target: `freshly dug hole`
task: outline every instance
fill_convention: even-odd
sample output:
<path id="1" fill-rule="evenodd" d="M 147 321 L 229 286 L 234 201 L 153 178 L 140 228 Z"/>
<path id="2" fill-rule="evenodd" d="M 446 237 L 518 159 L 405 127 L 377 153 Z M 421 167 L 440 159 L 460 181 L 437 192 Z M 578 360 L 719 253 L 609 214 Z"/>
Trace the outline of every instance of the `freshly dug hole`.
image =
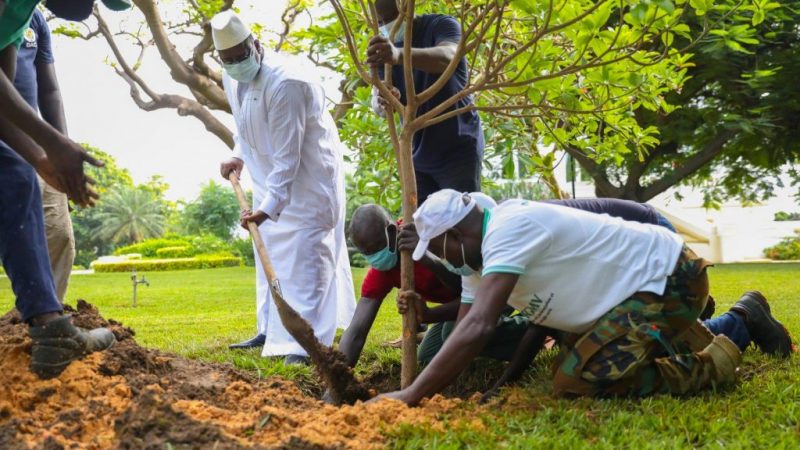
<path id="1" fill-rule="evenodd" d="M 94 354 L 73 363 L 57 379 L 40 380 L 28 371 L 30 344 L 26 327 L 14 310 L 0 318 L 0 448 L 164 448 L 168 443 L 174 448 L 312 448 L 318 449 L 380 448 L 384 441 L 382 431 L 403 423 L 428 425 L 442 430 L 441 418 L 461 416 L 456 407 L 462 401 L 436 397 L 419 408 L 409 408 L 399 402 L 385 401 L 376 404 L 335 407 L 303 394 L 293 383 L 279 378 L 261 380 L 228 365 L 196 361 L 138 346 L 133 338 L 134 332 L 120 323 L 103 319 L 94 307 L 80 300 L 75 311 L 71 311 L 76 324 L 83 327 L 109 326 L 119 341 L 107 352 Z"/>

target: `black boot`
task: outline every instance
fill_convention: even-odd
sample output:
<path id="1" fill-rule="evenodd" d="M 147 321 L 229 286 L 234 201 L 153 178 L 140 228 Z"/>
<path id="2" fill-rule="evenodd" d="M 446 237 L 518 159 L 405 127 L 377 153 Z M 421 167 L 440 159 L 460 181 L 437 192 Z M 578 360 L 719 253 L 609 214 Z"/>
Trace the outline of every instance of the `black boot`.
<path id="1" fill-rule="evenodd" d="M 43 379 L 57 377 L 73 361 L 93 352 L 105 350 L 111 347 L 116 341 L 112 332 L 105 328 L 86 330 L 74 326 L 69 315 L 64 315 L 44 325 L 29 328 L 29 334 L 33 342 L 30 367 L 31 371 Z"/>
<path id="2" fill-rule="evenodd" d="M 748 291 L 732 306 L 730 310 L 742 315 L 751 339 L 759 348 L 762 352 L 787 358 L 792 351 L 792 344 L 790 335 L 783 325 L 773 317 L 768 303 L 765 297 L 758 291 Z"/>
<path id="3" fill-rule="evenodd" d="M 292 354 L 290 354 L 285 357 L 284 361 L 284 365 L 310 365 L 310 358 L 307 356 Z"/>
<path id="4" fill-rule="evenodd" d="M 259 334 L 254 337 L 248 340 L 241 342 L 229 345 L 229 349 L 247 349 L 252 348 L 263 347 L 267 337 L 263 334 Z"/>

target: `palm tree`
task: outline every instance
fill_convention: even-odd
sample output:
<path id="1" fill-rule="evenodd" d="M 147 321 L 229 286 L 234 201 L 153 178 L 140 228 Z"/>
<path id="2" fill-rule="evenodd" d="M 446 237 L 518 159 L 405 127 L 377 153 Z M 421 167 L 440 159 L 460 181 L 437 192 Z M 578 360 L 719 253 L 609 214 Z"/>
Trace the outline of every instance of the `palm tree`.
<path id="1" fill-rule="evenodd" d="M 108 240 L 116 244 L 128 244 L 159 236 L 163 234 L 165 223 L 165 215 L 162 205 L 150 192 L 133 187 L 118 187 L 107 192 L 103 198 L 96 217 L 100 223 L 94 230 L 99 238 Z"/>

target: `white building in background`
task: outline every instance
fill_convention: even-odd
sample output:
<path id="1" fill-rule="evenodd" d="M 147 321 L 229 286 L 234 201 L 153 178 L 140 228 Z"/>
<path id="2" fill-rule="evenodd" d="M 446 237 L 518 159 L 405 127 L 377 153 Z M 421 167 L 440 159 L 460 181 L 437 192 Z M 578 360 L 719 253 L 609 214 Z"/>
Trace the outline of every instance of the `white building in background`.
<path id="1" fill-rule="evenodd" d="M 670 189 L 647 202 L 655 207 L 673 223 L 689 245 L 701 256 L 713 262 L 741 262 L 765 260 L 763 250 L 778 243 L 786 237 L 793 236 L 795 230 L 800 229 L 800 221 L 774 221 L 775 212 L 800 212 L 800 203 L 794 197 L 796 191 L 790 188 L 788 183 L 783 183 L 788 187 L 776 189 L 776 196 L 761 204 L 753 206 L 743 206 L 736 202 L 725 202 L 720 210 L 708 210 L 703 207 L 703 196 L 701 192 L 687 188 Z M 595 198 L 594 183 L 578 180 L 575 184 L 575 198 Z M 556 176 L 563 190 L 572 193 L 572 183 L 568 179 L 568 164 L 562 163 L 556 170 Z M 675 195 L 676 191 L 682 196 L 682 200 L 676 200 Z"/>

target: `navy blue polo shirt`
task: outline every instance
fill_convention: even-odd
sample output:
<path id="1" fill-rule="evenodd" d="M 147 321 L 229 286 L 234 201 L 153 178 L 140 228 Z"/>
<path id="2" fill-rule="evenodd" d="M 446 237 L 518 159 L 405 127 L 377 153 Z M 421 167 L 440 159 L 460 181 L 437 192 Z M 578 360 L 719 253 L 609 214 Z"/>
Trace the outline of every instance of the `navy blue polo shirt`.
<path id="1" fill-rule="evenodd" d="M 607 214 L 613 217 L 617 217 L 627 221 L 631 221 L 650 224 L 659 224 L 659 215 L 655 209 L 650 205 L 627 200 L 608 198 L 587 198 L 582 199 L 544 200 L 544 202 L 568 207 L 599 214 Z"/>
<path id="2" fill-rule="evenodd" d="M 50 31 L 43 14 L 36 8 L 32 16 L 29 25 L 23 33 L 22 42 L 18 49 L 16 70 L 14 85 L 22 97 L 34 110 L 38 112 L 38 89 L 36 63 L 54 63 L 52 51 Z M 9 148 L 7 144 L 0 140 L 0 147 Z"/>
<path id="3" fill-rule="evenodd" d="M 413 158 L 415 169 L 422 172 L 434 173 L 450 167 L 456 167 L 465 163 L 482 160 L 484 143 L 481 124 L 477 111 L 470 111 L 425 128 L 416 133 L 413 140 Z M 453 17 L 439 14 L 426 14 L 414 18 L 412 41 L 412 48 L 427 48 L 434 47 L 443 42 L 458 43 L 462 33 L 460 25 Z M 422 115 L 462 90 L 468 83 L 468 72 L 466 59 L 462 58 L 455 72 L 441 90 L 432 98 L 418 108 L 417 114 Z M 413 71 L 415 90 L 418 94 L 431 86 L 438 78 L 440 74 L 431 74 L 418 70 Z M 393 66 L 392 82 L 401 91 L 401 103 L 406 103 L 405 86 L 402 66 Z M 468 97 L 460 100 L 447 111 L 472 104 L 472 99 Z M 402 48 L 403 42 L 394 43 L 398 48 Z"/>
<path id="4" fill-rule="evenodd" d="M 29 27 L 24 31 L 22 42 L 18 50 L 16 74 L 14 84 L 19 93 L 34 110 L 38 110 L 38 101 L 37 64 L 52 64 L 54 60 L 52 50 L 50 31 L 45 18 L 41 11 L 37 8 L 32 16 Z"/>

